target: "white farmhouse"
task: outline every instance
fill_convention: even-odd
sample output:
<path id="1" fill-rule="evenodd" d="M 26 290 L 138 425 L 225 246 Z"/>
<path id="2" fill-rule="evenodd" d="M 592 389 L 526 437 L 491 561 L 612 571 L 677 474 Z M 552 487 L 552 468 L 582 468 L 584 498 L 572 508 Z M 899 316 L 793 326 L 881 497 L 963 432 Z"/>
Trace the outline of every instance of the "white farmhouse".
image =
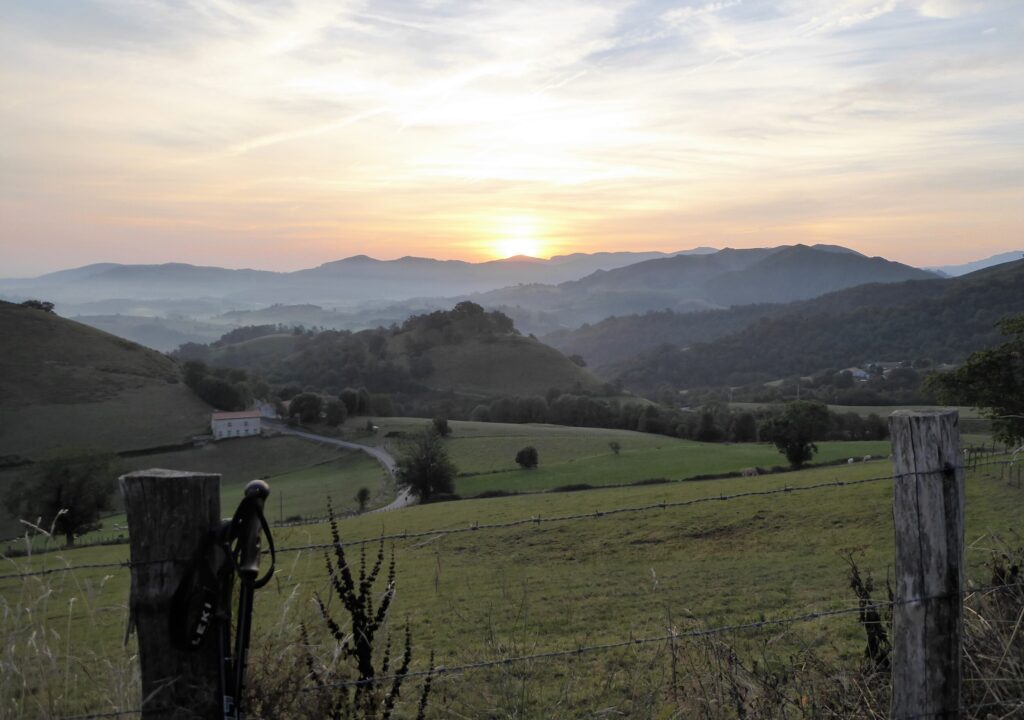
<path id="1" fill-rule="evenodd" d="M 261 433 L 261 416 L 259 410 L 249 410 L 237 412 L 221 412 L 213 413 L 211 419 L 211 430 L 215 440 L 233 437 L 255 436 Z"/>

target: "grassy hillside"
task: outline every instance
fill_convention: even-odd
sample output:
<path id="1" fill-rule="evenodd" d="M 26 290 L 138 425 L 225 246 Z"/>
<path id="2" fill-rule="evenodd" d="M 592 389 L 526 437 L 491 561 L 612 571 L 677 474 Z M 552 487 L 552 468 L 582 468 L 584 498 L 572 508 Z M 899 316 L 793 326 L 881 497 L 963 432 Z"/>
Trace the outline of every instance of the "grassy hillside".
<path id="1" fill-rule="evenodd" d="M 734 444 L 702 443 L 659 435 L 620 430 L 569 427 L 553 425 L 486 423 L 450 421 L 451 435 L 444 441 L 460 474 L 456 481 L 456 492 L 465 496 L 474 496 L 486 491 L 535 492 L 572 484 L 606 485 L 625 484 L 660 478 L 676 480 L 702 475 L 738 471 L 753 467 L 769 468 L 786 464 L 784 457 L 770 444 Z M 886 457 L 891 453 L 888 441 L 820 442 L 815 462 L 828 462 L 851 457 L 860 459 L 867 455 Z M 385 418 L 375 421 L 380 428 L 374 439 L 395 454 L 402 452 L 402 440 L 384 437 L 389 433 L 413 433 L 429 425 L 429 420 L 408 418 Z M 540 462 L 535 470 L 522 470 L 514 461 L 516 451 L 528 445 L 537 448 Z M 357 432 L 359 419 L 348 422 L 348 431 Z M 621 449 L 616 456 L 610 445 L 614 441 Z"/>
<path id="2" fill-rule="evenodd" d="M 0 336 L 10 339 L 0 357 L 0 455 L 17 455 L 33 459 L 54 446 L 87 445 L 123 450 L 178 443 L 208 426 L 209 409 L 180 382 L 178 365 L 164 355 L 111 335 L 52 314 L 7 303 L 0 303 Z"/>
<path id="3" fill-rule="evenodd" d="M 408 621 L 416 643 L 413 669 L 423 669 L 430 649 L 439 664 L 448 665 L 663 634 L 672 626 L 681 631 L 854 605 L 841 552 L 856 548 L 863 567 L 883 579 L 892 562 L 891 482 L 886 482 L 597 517 L 596 511 L 836 480 L 854 480 L 884 473 L 879 466 L 858 464 L 778 476 L 446 503 L 342 521 L 342 535 L 348 539 L 568 514 L 588 514 L 588 519 L 395 541 L 398 592 L 389 627 L 397 634 Z M 28 709 L 51 700 L 60 714 L 138 704 L 130 684 L 124 689 L 122 667 L 131 667 L 133 646 L 122 648 L 128 573 L 98 569 L 33 579 L 0 581 L 0 594 L 12 605 L 30 605 L 46 594 L 51 625 L 62 630 L 59 641 L 38 630 L 43 617 L 3 621 L 9 656 L 35 692 L 20 696 Z M 559 717 L 664 717 L 670 665 L 662 644 L 441 677 L 434 686 L 431 717 L 495 717 L 495 707 L 517 717 L 549 716 L 554 707 Z M 311 617 L 310 593 L 329 591 L 321 553 L 303 551 L 280 555 L 278 581 L 257 594 L 252 673 L 278 672 L 304 618 L 315 643 L 327 638 L 322 624 Z M 737 632 L 724 638 L 762 661 L 796 662 L 790 653 L 802 644 L 853 666 L 863 657 L 863 634 L 854 616 L 839 616 L 779 629 Z M 997 532 L 1020 528 L 1021 490 L 978 471 L 967 478 L 966 543 L 973 548 L 994 546 Z M 125 547 L 107 547 L 44 555 L 9 567 L 23 568 L 124 560 Z M 277 532 L 279 548 L 329 540 L 327 527 L 313 526 Z M 968 553 L 969 578 L 984 583 L 991 573 L 982 565 L 989 555 L 976 549 Z M 680 642 L 684 659 L 705 646 Z M 641 704 L 649 692 L 657 699 L 654 708 Z M 71 663 L 64 672 L 66 655 L 89 664 Z M 73 701 L 60 700 L 64 687 Z"/>
<path id="4" fill-rule="evenodd" d="M 278 521 L 293 517 L 322 517 L 326 512 L 324 498 L 330 495 L 338 511 L 355 510 L 358 506 L 354 498 L 359 488 L 366 487 L 371 491 L 370 508 L 386 504 L 395 497 L 394 483 L 377 462 L 362 452 L 341 449 L 296 438 L 279 436 L 231 439 L 192 449 L 129 458 L 124 461 L 125 471 L 159 468 L 187 471 L 218 473 L 222 475 L 222 507 L 227 515 L 239 503 L 245 485 L 252 479 L 263 478 L 271 482 L 275 490 L 274 501 L 267 506 L 268 519 Z M 0 538 L 14 537 L 24 532 L 25 527 L 3 509 L 2 500 L 8 486 L 31 468 L 20 468 L 0 472 Z M 122 513 L 115 513 L 104 519 L 104 527 L 96 534 L 100 536 L 116 535 L 126 522 Z"/>

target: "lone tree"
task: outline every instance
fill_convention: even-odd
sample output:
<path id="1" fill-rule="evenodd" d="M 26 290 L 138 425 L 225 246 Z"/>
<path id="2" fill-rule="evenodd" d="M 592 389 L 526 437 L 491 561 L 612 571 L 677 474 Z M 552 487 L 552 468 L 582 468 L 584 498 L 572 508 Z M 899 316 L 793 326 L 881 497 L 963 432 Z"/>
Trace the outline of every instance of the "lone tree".
<path id="1" fill-rule="evenodd" d="M 515 459 L 516 463 L 525 469 L 532 469 L 537 467 L 539 461 L 537 449 L 532 446 L 526 446 L 517 452 Z"/>
<path id="2" fill-rule="evenodd" d="M 1024 315 L 1001 321 L 999 328 L 1009 341 L 997 347 L 975 352 L 957 370 L 930 376 L 925 385 L 937 394 L 942 402 L 978 407 L 991 419 L 994 436 L 1009 445 L 1024 443 Z"/>
<path id="3" fill-rule="evenodd" d="M 289 405 L 289 416 L 298 418 L 300 422 L 308 423 L 319 420 L 322 407 L 322 400 L 320 396 L 316 394 L 307 392 L 298 395 L 292 399 Z"/>
<path id="4" fill-rule="evenodd" d="M 433 427 L 437 434 L 443 438 L 449 436 L 451 433 L 451 429 L 447 418 L 439 416 L 432 419 Z"/>
<path id="5" fill-rule="evenodd" d="M 54 303 L 48 301 L 44 301 L 33 299 L 27 300 L 21 303 L 22 306 L 43 311 L 50 314 L 56 314 L 54 311 Z"/>
<path id="6" fill-rule="evenodd" d="M 40 521 L 43 528 L 52 526 L 54 532 L 65 535 L 67 545 L 73 546 L 75 535 L 101 528 L 100 512 L 112 509 L 112 499 L 116 486 L 116 479 L 122 472 L 120 457 L 110 452 L 81 449 L 69 449 L 52 453 L 36 465 L 33 473 L 13 485 L 4 504 L 14 517 Z"/>
<path id="7" fill-rule="evenodd" d="M 611 450 L 615 456 L 619 455 L 621 451 L 621 445 L 617 440 L 613 440 L 608 443 Z"/>
<path id="8" fill-rule="evenodd" d="M 454 480 L 457 470 L 450 458 L 441 437 L 431 428 L 414 437 L 398 460 L 397 477 L 399 484 L 406 487 L 425 504 L 436 494 L 453 492 Z"/>
<path id="9" fill-rule="evenodd" d="M 784 454 L 793 468 L 798 468 L 811 459 L 818 450 L 814 440 L 827 432 L 830 419 L 827 407 L 822 403 L 810 401 L 796 401 L 787 404 L 782 414 L 767 421 L 762 429 L 762 437 L 771 442 Z"/>
<path id="10" fill-rule="evenodd" d="M 358 504 L 360 513 L 364 512 L 371 496 L 370 490 L 366 487 L 360 487 L 355 497 Z"/>

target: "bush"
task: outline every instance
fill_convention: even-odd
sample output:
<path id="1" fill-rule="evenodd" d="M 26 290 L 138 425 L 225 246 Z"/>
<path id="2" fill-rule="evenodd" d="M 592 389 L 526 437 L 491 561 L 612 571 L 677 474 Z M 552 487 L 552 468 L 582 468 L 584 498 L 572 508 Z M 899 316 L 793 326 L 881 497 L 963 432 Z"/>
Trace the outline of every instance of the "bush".
<path id="1" fill-rule="evenodd" d="M 452 433 L 447 418 L 443 417 L 435 417 L 432 421 L 434 431 L 441 437 L 447 437 Z"/>
<path id="2" fill-rule="evenodd" d="M 532 469 L 537 467 L 539 461 L 537 449 L 532 446 L 527 446 L 518 451 L 515 458 L 515 462 L 523 468 L 526 469 Z"/>

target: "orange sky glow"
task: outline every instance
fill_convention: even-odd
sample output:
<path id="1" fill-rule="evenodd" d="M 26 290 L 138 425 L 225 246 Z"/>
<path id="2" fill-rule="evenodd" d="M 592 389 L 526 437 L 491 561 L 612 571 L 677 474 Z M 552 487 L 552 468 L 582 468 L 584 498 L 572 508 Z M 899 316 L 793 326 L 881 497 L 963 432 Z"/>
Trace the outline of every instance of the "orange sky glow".
<path id="1" fill-rule="evenodd" d="M 412 255 L 473 260 L 615 250 L 682 250 L 701 245 L 747 247 L 794 243 L 832 243 L 922 266 L 962 261 L 1019 248 L 1024 220 L 1024 4 L 1010 0 L 789 0 L 694 2 L 376 3 L 330 0 L 269 1 L 58 0 L 12 6 L 0 30 L 5 57 L 0 73 L 0 276 L 28 275 L 93 262 L 173 262 L 291 270 L 362 253 L 384 259 Z"/>

